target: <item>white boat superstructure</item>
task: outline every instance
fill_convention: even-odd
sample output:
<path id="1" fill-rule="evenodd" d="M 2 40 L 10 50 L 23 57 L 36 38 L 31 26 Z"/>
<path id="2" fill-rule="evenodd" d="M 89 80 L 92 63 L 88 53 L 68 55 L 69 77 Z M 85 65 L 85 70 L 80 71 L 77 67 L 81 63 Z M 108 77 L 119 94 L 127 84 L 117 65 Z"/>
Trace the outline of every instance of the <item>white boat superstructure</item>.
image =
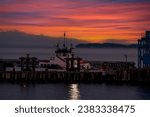
<path id="1" fill-rule="evenodd" d="M 66 35 L 64 32 L 64 43 L 62 47 L 61 48 L 58 42 L 57 47 L 57 48 L 55 52 L 55 56 L 53 57 L 48 61 L 40 61 L 39 66 L 42 67 L 53 69 L 66 69 L 66 59 L 69 58 L 75 57 L 73 50 L 73 47 L 71 43 L 70 47 L 67 47 L 66 42 Z M 83 58 L 82 61 L 80 63 L 81 69 L 89 69 L 91 68 L 90 64 L 84 61 L 83 62 Z M 75 60 L 74 64 L 75 68 L 77 66 L 77 62 Z"/>

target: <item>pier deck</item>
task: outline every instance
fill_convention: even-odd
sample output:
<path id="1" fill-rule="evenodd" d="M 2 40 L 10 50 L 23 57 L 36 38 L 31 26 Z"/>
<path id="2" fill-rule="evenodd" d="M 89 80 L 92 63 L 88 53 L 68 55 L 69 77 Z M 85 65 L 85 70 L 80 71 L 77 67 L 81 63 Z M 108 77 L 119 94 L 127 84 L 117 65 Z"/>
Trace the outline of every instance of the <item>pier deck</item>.
<path id="1" fill-rule="evenodd" d="M 31 83 L 37 83 L 35 82 L 44 83 L 42 82 L 49 83 L 53 82 L 74 83 L 87 83 L 85 82 L 92 83 L 111 82 L 146 82 L 146 83 L 150 82 L 150 69 L 133 69 L 125 70 L 121 69 L 123 70 L 117 70 L 112 74 L 107 74 L 103 75 L 101 72 L 95 71 L 97 72 L 91 71 L 83 71 L 77 72 L 59 71 L 21 71 L 8 71 L 0 72 L 0 82 L 15 82 L 20 83 L 24 82 Z"/>

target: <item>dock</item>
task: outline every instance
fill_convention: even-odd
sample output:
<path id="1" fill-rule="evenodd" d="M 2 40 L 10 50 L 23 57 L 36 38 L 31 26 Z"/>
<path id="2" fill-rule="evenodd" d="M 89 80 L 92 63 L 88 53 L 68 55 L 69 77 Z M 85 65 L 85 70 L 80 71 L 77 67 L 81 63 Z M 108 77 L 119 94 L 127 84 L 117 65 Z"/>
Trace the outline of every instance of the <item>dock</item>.
<path id="1" fill-rule="evenodd" d="M 135 63 L 127 60 L 127 56 L 125 53 L 125 61 L 86 61 L 79 57 L 74 55 L 72 51 L 73 48 L 71 43 L 70 48 L 64 43 L 62 48 L 57 43 L 57 48 L 55 52 L 56 56 L 54 58 L 56 59 L 44 60 L 39 60 L 38 58 L 28 56 L 31 54 L 28 54 L 25 56 L 18 59 L 0 59 L 0 82 L 22 83 L 104 83 L 102 82 L 111 83 L 137 83 L 142 84 L 142 83 L 146 84 L 146 83 L 150 84 L 150 31 L 146 31 L 145 37 L 143 37 L 139 40 L 138 41 L 138 68 L 136 68 Z M 66 34 L 64 32 L 64 42 L 65 42 L 66 38 Z M 9 69 L 8 71 L 8 68 L 12 68 L 11 70 Z M 15 69 L 19 67 L 19 70 Z M 58 68 L 58 63 L 60 63 Z"/>
<path id="2" fill-rule="evenodd" d="M 134 69 L 125 69 L 127 70 L 122 69 L 114 71 L 115 72 L 111 74 L 107 74 L 103 75 L 102 72 L 94 71 L 79 71 L 81 72 L 75 71 L 0 71 L 0 82 L 20 83 L 101 83 L 105 82 L 118 83 L 150 83 L 150 69 L 140 69 L 136 68 Z"/>

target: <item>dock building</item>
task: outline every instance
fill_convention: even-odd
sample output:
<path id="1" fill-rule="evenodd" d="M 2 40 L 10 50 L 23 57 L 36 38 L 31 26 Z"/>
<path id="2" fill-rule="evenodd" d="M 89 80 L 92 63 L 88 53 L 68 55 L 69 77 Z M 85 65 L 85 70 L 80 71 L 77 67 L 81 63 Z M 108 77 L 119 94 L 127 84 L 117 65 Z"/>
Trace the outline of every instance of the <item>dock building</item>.
<path id="1" fill-rule="evenodd" d="M 138 40 L 138 68 L 149 68 L 150 66 L 150 31 L 146 31 L 145 34 L 145 36 Z"/>

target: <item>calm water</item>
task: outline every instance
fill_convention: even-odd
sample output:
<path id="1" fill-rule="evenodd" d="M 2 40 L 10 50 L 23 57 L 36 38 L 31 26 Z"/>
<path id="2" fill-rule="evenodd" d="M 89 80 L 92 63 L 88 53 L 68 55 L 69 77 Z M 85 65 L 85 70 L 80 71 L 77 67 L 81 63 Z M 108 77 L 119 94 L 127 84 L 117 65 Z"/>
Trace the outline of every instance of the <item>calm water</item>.
<path id="1" fill-rule="evenodd" d="M 124 99 L 129 100 L 135 99 L 133 100 L 146 99 L 150 99 L 150 86 L 143 86 L 127 85 L 123 85 L 103 84 L 36 84 L 28 85 L 10 84 L 6 84 L 2 83 L 1 85 L 0 83 L 0 99 L 7 99 L 16 100 L 14 99 L 23 100 L 35 100 L 33 99 L 39 100 L 43 99 L 44 100 L 64 100 L 69 99 L 92 100 L 108 100 L 106 99 L 115 100 L 117 99 L 120 100 Z"/>
<path id="2" fill-rule="evenodd" d="M 67 99 L 79 99 L 83 100 L 87 99 L 91 100 L 91 99 L 95 100 L 96 99 L 150 99 L 150 86 L 129 85 L 103 84 L 50 84 L 34 84 L 26 85 L 28 84 L 21 85 L 17 84 L 1 83 L 0 86 L 0 99 L 44 99 L 49 100 L 54 99 L 58 100 Z M 137 65 L 137 50 L 135 49 L 106 49 L 102 48 L 104 49 L 76 49 L 75 53 L 79 56 L 84 58 L 87 60 L 91 60 L 112 61 L 125 61 L 125 59 L 124 54 L 128 55 L 128 61 L 134 61 Z M 48 59 L 53 56 L 54 56 L 54 49 L 42 48 L 1 48 L 0 51 L 0 58 L 7 58 L 11 59 L 18 58 L 21 56 L 23 56 L 27 53 L 29 53 L 33 56 L 37 57 L 41 59 Z"/>

